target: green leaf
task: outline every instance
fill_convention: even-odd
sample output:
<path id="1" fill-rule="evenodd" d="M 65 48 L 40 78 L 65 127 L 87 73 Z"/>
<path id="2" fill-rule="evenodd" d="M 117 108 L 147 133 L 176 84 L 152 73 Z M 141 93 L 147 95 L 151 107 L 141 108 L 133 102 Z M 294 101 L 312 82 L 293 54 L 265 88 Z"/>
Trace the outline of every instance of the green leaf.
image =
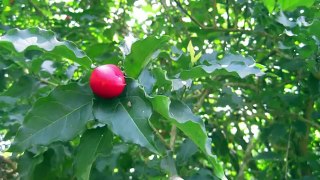
<path id="1" fill-rule="evenodd" d="M 157 37 L 150 36 L 145 39 L 137 41 L 132 45 L 130 54 L 127 56 L 124 62 L 124 67 L 125 71 L 128 76 L 133 78 L 137 78 L 141 72 L 150 61 L 150 60 L 154 58 L 155 57 L 152 57 L 156 51 L 162 47 L 169 39 L 166 35 L 160 38 L 155 38 Z"/>
<path id="2" fill-rule="evenodd" d="M 192 140 L 188 139 L 186 139 L 182 144 L 179 149 L 177 153 L 177 162 L 178 162 L 180 166 L 188 161 L 198 150 L 197 146 L 196 146 Z"/>
<path id="3" fill-rule="evenodd" d="M 168 151 L 166 156 L 163 157 L 161 161 L 161 165 L 160 163 L 162 169 L 166 171 L 170 176 L 170 177 L 177 176 L 177 171 L 174 159 L 173 158 L 172 152 Z"/>
<path id="4" fill-rule="evenodd" d="M 92 129 L 87 131 L 82 135 L 76 156 L 75 157 L 75 173 L 76 177 L 80 180 L 88 180 L 89 178 L 92 165 L 98 156 L 102 155 L 106 155 L 111 152 L 112 148 L 112 134 L 110 130 L 106 126 L 102 128 Z"/>
<path id="5" fill-rule="evenodd" d="M 34 171 L 37 165 L 41 163 L 42 163 L 43 159 L 43 155 L 35 156 L 31 153 L 27 151 L 19 158 L 18 163 L 18 169 L 19 175 L 22 180 L 25 180 L 34 179 Z"/>
<path id="6" fill-rule="evenodd" d="M 265 5 L 269 12 L 270 13 L 274 10 L 276 1 L 274 0 L 263 0 L 264 5 Z"/>
<path id="7" fill-rule="evenodd" d="M 18 97 L 29 97 L 33 95 L 36 92 L 40 85 L 40 84 L 41 83 L 31 76 L 22 76 L 8 89 L 3 93 L 1 94 L 5 96 Z"/>
<path id="8" fill-rule="evenodd" d="M 75 83 L 62 86 L 59 86 L 51 92 L 49 96 L 38 99 L 32 108 L 26 116 L 22 125 L 17 134 L 11 149 L 13 151 L 23 151 L 35 145 L 47 145 L 55 141 L 66 141 L 70 140 L 84 130 L 87 122 L 92 119 L 92 99 L 93 97 L 90 89 L 86 86 L 81 86 Z"/>
<path id="9" fill-rule="evenodd" d="M 59 60 L 62 58 L 66 58 L 75 62 L 79 64 L 88 69 L 91 67 L 91 61 L 89 57 L 85 55 L 82 51 L 77 48 L 74 43 L 67 41 L 58 41 L 57 38 L 53 32 L 45 30 L 38 28 L 30 28 L 25 30 L 13 29 L 9 30 L 5 35 L 0 37 L 0 47 L 8 50 L 12 52 L 16 52 L 20 54 L 29 49 L 43 51 L 48 57 L 54 57 Z"/>
<path id="10" fill-rule="evenodd" d="M 301 6 L 310 7 L 314 4 L 315 0 L 302 0 L 304 1 L 300 0 L 279 0 L 278 2 L 280 5 L 283 11 L 284 10 L 292 11 Z"/>
<path id="11" fill-rule="evenodd" d="M 97 99 L 94 104 L 94 114 L 97 120 L 102 123 L 106 124 L 110 127 L 114 134 L 118 135 L 126 142 L 131 142 L 147 148 L 151 151 L 157 153 L 157 151 L 154 146 L 154 137 L 153 132 L 149 124 L 149 120 L 151 116 L 152 112 L 152 108 L 148 101 L 145 97 L 145 93 L 139 86 L 137 82 L 129 79 L 127 79 L 126 91 L 123 96 L 115 99 Z"/>
<path id="12" fill-rule="evenodd" d="M 140 75 L 138 79 L 139 83 L 143 86 L 145 91 L 149 94 L 152 92 L 154 84 L 156 81 L 155 79 L 152 75 L 150 71 L 146 69 L 144 69 Z"/>
<path id="13" fill-rule="evenodd" d="M 202 54 L 201 52 L 196 55 L 195 54 L 194 48 L 192 44 L 192 41 L 189 41 L 189 43 L 187 47 L 187 49 L 190 54 L 192 64 L 196 63 L 200 58 Z"/>
<path id="14" fill-rule="evenodd" d="M 319 28 L 320 30 L 320 21 L 319 20 L 315 20 L 309 28 L 309 32 L 312 34 L 314 34 L 319 40 L 320 38 L 320 33 Z"/>
<path id="15" fill-rule="evenodd" d="M 220 179 L 225 179 L 225 175 L 221 166 L 217 161 L 217 157 L 212 154 L 211 149 L 211 139 L 208 138 L 204 125 L 201 119 L 193 114 L 189 107 L 181 102 L 176 100 L 171 101 L 169 97 L 159 95 L 157 96 L 149 98 L 152 103 L 153 109 L 179 128 L 186 135 L 207 155 L 214 168 L 214 172 Z"/>
<path id="16" fill-rule="evenodd" d="M 171 79 L 167 77 L 167 71 L 164 70 L 160 68 L 154 68 L 152 72 L 153 73 L 156 80 L 155 84 L 154 82 L 154 87 L 160 88 L 166 90 L 172 91 L 176 91 L 184 87 L 190 87 L 192 82 L 192 80 L 188 80 L 184 81 L 178 78 L 174 79 Z"/>
<path id="17" fill-rule="evenodd" d="M 192 41 L 189 41 L 187 48 L 187 49 L 190 54 L 191 58 L 195 56 L 195 53 L 194 48 L 192 44 Z"/>
<path id="18" fill-rule="evenodd" d="M 202 65 L 196 66 L 188 70 L 183 71 L 179 74 L 181 79 L 199 78 L 204 76 L 208 76 L 217 71 L 218 70 L 224 69 L 228 72 L 235 72 L 242 78 L 252 74 L 258 76 L 260 76 L 264 74 L 257 66 L 256 68 L 255 61 L 251 58 L 246 58 L 241 55 L 238 55 L 228 54 L 221 60 L 217 60 L 213 61 L 213 60 L 210 61 L 210 65 Z"/>
<path id="19" fill-rule="evenodd" d="M 260 153 L 256 156 L 252 158 L 255 160 L 267 160 L 274 161 L 278 161 L 282 159 L 282 156 L 279 154 L 272 152 L 262 152 Z"/>

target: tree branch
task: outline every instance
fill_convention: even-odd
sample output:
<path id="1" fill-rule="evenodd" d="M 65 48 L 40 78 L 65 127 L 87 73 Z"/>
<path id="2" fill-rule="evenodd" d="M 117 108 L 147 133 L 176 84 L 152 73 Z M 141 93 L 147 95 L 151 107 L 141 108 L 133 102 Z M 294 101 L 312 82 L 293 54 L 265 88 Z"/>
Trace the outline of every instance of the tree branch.
<path id="1" fill-rule="evenodd" d="M 253 84 L 244 83 L 238 82 L 228 82 L 223 84 L 225 85 L 223 86 L 236 86 L 240 87 L 249 88 L 255 91 L 258 91 L 259 90 L 258 87 Z"/>
<path id="2" fill-rule="evenodd" d="M 176 138 L 177 130 L 176 125 L 172 125 L 172 127 L 170 133 L 170 144 L 169 145 L 171 146 L 169 146 L 172 152 L 173 150 L 174 152 L 174 146 Z"/>
<path id="3" fill-rule="evenodd" d="M 212 0 L 213 8 L 213 27 L 216 28 L 217 27 L 216 24 L 216 17 L 218 12 L 217 11 L 217 4 L 216 0 Z"/>
<path id="4" fill-rule="evenodd" d="M 154 126 L 150 123 L 149 123 L 151 128 L 152 128 L 156 135 L 159 139 L 166 147 L 167 149 L 171 149 L 170 146 L 171 145 L 168 145 L 164 138 L 162 136 Z"/>
<path id="5" fill-rule="evenodd" d="M 291 136 L 292 130 L 292 126 L 290 126 L 288 141 L 287 146 L 285 160 L 285 179 L 287 180 L 288 178 L 288 164 L 289 160 L 288 162 L 289 153 L 291 142 Z"/>
<path id="6" fill-rule="evenodd" d="M 51 85 L 56 87 L 56 86 L 60 85 L 55 83 L 54 83 L 45 79 L 41 79 L 40 77 L 39 81 L 45 84 Z"/>
<path id="7" fill-rule="evenodd" d="M 207 89 L 203 91 L 201 96 L 200 97 L 198 101 L 194 106 L 194 112 L 196 112 L 201 108 L 204 101 L 206 97 L 209 93 L 209 90 Z"/>
<path id="8" fill-rule="evenodd" d="M 244 179 L 244 172 L 250 160 L 252 155 L 251 156 L 251 152 L 254 147 L 254 139 L 252 136 L 249 142 L 245 151 L 245 156 L 244 156 L 242 164 L 240 168 L 239 167 L 239 171 L 238 174 L 236 178 L 237 180 L 241 180 Z"/>

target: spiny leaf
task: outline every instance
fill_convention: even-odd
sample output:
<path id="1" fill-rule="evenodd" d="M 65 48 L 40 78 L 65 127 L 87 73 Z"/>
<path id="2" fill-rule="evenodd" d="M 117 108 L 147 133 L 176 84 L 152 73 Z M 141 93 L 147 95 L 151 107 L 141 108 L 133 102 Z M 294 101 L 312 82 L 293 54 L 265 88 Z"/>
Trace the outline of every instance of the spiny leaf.
<path id="1" fill-rule="evenodd" d="M 182 71 L 180 74 L 180 78 L 182 79 L 197 78 L 210 75 L 218 70 L 224 69 L 228 72 L 235 72 L 242 78 L 252 74 L 258 76 L 260 76 L 264 74 L 258 67 L 256 67 L 254 60 L 251 58 L 246 58 L 240 55 L 227 54 L 222 60 L 210 60 L 209 65 L 202 65 L 196 66 L 192 68 L 189 70 Z"/>
<path id="2" fill-rule="evenodd" d="M 9 30 L 4 36 L 0 37 L 0 47 L 16 53 L 21 54 L 28 49 L 37 50 L 44 52 L 47 56 L 46 57 L 56 58 L 57 59 L 66 58 L 75 62 L 79 64 L 88 69 L 91 67 L 91 61 L 88 56 L 87 56 L 80 50 L 76 47 L 74 43 L 67 41 L 58 41 L 55 35 L 52 31 L 45 30 L 38 28 L 30 28 L 25 30 L 13 29 Z"/>
<path id="3" fill-rule="evenodd" d="M 157 151 L 154 146 L 154 137 L 153 132 L 149 124 L 149 118 L 151 117 L 152 111 L 151 105 L 149 103 L 144 97 L 144 91 L 139 87 L 137 82 L 132 80 L 128 79 L 126 89 L 127 87 L 126 93 L 121 97 L 114 99 L 109 100 L 101 99 L 97 99 L 94 104 L 94 114 L 99 122 L 107 124 L 115 134 L 119 135 L 125 142 L 129 142 L 134 143 L 147 148 L 151 151 L 157 153 Z"/>
<path id="4" fill-rule="evenodd" d="M 21 152 L 35 145 L 47 145 L 55 141 L 66 141 L 70 140 L 84 130 L 87 122 L 92 119 L 92 94 L 87 86 L 81 86 L 75 83 L 62 86 L 59 86 L 51 92 L 49 96 L 37 100 L 33 107 L 26 116 L 22 125 L 17 134 L 13 144 L 10 149 L 13 151 Z"/>

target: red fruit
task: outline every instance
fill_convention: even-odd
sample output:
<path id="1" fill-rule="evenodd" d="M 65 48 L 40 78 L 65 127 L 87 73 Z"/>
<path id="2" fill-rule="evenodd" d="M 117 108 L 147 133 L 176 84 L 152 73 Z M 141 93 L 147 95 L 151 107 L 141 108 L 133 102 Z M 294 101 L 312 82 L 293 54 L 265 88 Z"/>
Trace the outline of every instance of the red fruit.
<path id="1" fill-rule="evenodd" d="M 123 91 L 125 87 L 125 80 L 124 75 L 120 69 L 116 65 L 110 64 L 106 64 L 108 65 L 103 65 L 96 68 L 93 71 L 90 78 L 90 86 L 93 92 L 97 95 L 104 98 L 113 98 L 119 96 Z"/>

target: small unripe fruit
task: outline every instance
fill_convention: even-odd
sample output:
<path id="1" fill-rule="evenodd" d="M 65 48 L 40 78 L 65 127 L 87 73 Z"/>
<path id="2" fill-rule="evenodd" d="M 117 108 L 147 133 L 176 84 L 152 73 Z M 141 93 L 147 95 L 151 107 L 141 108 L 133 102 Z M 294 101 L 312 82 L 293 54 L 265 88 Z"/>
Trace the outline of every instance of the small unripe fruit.
<path id="1" fill-rule="evenodd" d="M 106 64 L 108 65 L 103 65 L 98 67 L 94 69 L 90 77 L 90 86 L 94 94 L 95 94 L 103 98 L 113 98 L 119 96 L 123 91 L 126 85 L 124 75 L 120 69 L 116 65 L 110 64 Z"/>

